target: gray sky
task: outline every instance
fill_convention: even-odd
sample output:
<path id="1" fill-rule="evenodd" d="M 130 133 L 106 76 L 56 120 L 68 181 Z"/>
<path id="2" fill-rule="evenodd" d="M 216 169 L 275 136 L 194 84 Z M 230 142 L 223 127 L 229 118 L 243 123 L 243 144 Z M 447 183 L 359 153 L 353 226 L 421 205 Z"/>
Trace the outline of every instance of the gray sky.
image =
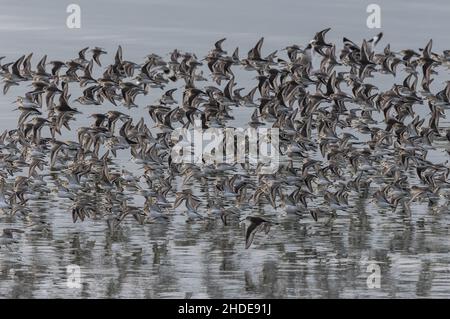
<path id="1" fill-rule="evenodd" d="M 362 1 L 355 0 L 343 1 L 253 0 L 249 1 L 235 0 L 220 1 L 210 0 L 131 0 L 61 1 L 3 0 L 0 15 L 1 55 L 18 55 L 22 52 L 34 51 L 38 53 L 71 54 L 76 48 L 89 45 L 98 45 L 113 49 L 120 43 L 136 58 L 151 51 L 163 54 L 176 47 L 187 50 L 199 52 L 208 50 L 214 41 L 221 37 L 228 37 L 226 44 L 231 47 L 239 45 L 246 49 L 253 45 L 259 37 L 265 36 L 267 49 L 277 49 L 292 43 L 303 44 L 312 38 L 314 33 L 326 27 L 333 27 L 328 35 L 328 39 L 341 42 L 342 36 L 346 36 L 359 42 L 363 37 L 369 37 L 380 30 L 366 28 L 367 15 L 366 8 L 369 3 L 377 3 L 381 6 L 382 29 L 385 33 L 385 43 L 390 42 L 394 47 L 423 46 L 430 37 L 435 38 L 435 48 L 445 48 L 448 39 L 450 4 L 445 0 L 423 2 L 419 0 L 405 1 Z M 68 29 L 65 22 L 68 15 L 66 8 L 69 3 L 79 4 L 82 10 L 81 20 L 82 25 L 81 29 Z"/>

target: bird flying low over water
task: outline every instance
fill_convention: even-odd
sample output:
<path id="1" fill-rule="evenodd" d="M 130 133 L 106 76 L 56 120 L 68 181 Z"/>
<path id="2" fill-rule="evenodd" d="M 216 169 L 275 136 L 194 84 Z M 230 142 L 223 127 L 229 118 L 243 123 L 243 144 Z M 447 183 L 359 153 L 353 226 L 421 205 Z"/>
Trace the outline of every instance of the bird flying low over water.
<path id="1" fill-rule="evenodd" d="M 248 249 L 251 245 L 253 241 L 256 234 L 256 233 L 261 232 L 265 232 L 266 234 L 270 231 L 270 227 L 276 223 L 267 220 L 260 217 L 251 216 L 247 216 L 245 220 L 245 221 L 249 223 L 249 224 L 246 230 L 245 241 L 245 248 Z"/>

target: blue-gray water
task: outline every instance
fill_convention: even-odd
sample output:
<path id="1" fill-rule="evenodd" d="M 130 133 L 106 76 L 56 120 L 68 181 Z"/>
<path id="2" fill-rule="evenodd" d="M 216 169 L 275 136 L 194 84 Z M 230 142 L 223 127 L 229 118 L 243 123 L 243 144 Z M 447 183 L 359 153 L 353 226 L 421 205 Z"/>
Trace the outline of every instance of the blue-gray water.
<path id="1" fill-rule="evenodd" d="M 51 224 L 50 232 L 28 228 L 11 251 L 0 248 L 0 297 L 68 297 L 120 297 L 155 298 L 184 297 L 187 293 L 195 297 L 282 297 L 347 297 L 351 298 L 450 297 L 449 213 L 444 203 L 437 207 L 415 204 L 411 216 L 381 210 L 368 201 L 356 202 L 360 214 L 342 214 L 331 227 L 305 217 L 301 220 L 284 216 L 272 216 L 280 222 L 268 235 L 258 234 L 251 248 L 244 250 L 244 229 L 238 226 L 225 228 L 220 221 L 203 223 L 186 223 L 184 217 L 176 216 L 169 224 L 139 225 L 130 221 L 114 236 L 107 235 L 105 221 L 89 219 L 82 223 L 72 223 L 69 201 L 57 198 L 56 193 L 33 204 L 33 213 Z M 144 56 L 152 52 L 164 55 L 175 48 L 204 56 L 216 40 L 226 36 L 225 48 L 231 52 L 238 45 L 244 55 L 261 36 L 265 37 L 263 52 L 268 53 L 294 43 L 305 45 L 321 28 L 332 27 L 326 38 L 340 45 L 343 35 L 358 42 L 380 31 L 366 28 L 368 1 L 166 1 L 131 0 L 75 1 L 82 9 L 82 28 L 73 31 L 66 27 L 68 1 L 18 1 L 2 0 L 0 14 L 0 55 L 12 60 L 26 53 L 34 52 L 33 64 L 45 53 L 50 59 L 72 59 L 82 47 L 99 45 L 110 53 L 101 60 L 110 62 L 119 43 L 123 46 L 125 59 L 142 61 Z M 416 1 L 377 1 L 382 10 L 383 45 L 390 43 L 393 50 L 423 47 L 431 37 L 434 41 L 433 51 L 448 49 L 450 4 L 446 0 L 431 2 Z M 0 130 L 16 127 L 17 112 L 12 111 L 11 100 L 25 92 L 26 87 L 12 87 L 7 96 L 0 96 Z M 83 285 L 81 289 L 68 288 L 66 267 L 71 264 L 80 265 Z M 373 262 L 381 267 L 381 287 L 370 289 L 367 285 L 367 268 Z M 0 229 L 10 226 L 25 227 L 27 222 L 12 220 L 0 214 Z M 153 102 L 158 93 L 138 100 L 144 106 Z M 449 76 L 443 71 L 434 82 L 442 83 Z M 132 117 L 148 116 L 142 106 Z M 80 117 L 74 127 L 90 125 Z M 87 113 L 91 112 L 89 106 L 79 108 Z M 444 162 L 437 154 L 434 160 Z M 265 207 L 252 209 L 257 213 Z"/>

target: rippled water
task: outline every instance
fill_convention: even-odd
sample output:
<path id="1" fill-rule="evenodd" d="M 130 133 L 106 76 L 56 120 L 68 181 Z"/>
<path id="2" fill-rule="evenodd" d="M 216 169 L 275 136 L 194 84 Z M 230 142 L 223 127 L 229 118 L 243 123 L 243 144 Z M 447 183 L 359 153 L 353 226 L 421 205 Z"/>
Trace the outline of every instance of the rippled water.
<path id="1" fill-rule="evenodd" d="M 349 200 L 357 208 L 351 213 L 341 213 L 331 224 L 315 223 L 308 215 L 301 219 L 284 216 L 264 206 L 246 209 L 280 222 L 267 235 L 258 234 L 251 248 L 244 250 L 244 229 L 236 221 L 225 227 L 220 220 L 197 223 L 186 223 L 186 217 L 174 213 L 169 223 L 140 226 L 131 220 L 126 220 L 120 230 L 111 235 L 104 220 L 89 219 L 82 223 L 72 223 L 70 202 L 50 193 L 35 201 L 31 207 L 34 215 L 52 225 L 46 231 L 26 222 L 0 215 L 0 229 L 19 226 L 26 230 L 12 250 L 0 248 L 0 297 L 17 298 L 31 297 L 58 298 L 64 297 L 137 298 L 209 297 L 318 298 L 346 297 L 351 298 L 381 297 L 385 298 L 450 297 L 449 213 L 446 201 L 430 208 L 425 204 L 414 204 L 411 215 L 381 210 L 367 199 L 354 197 Z M 359 41 L 376 33 L 365 28 L 365 1 L 350 1 L 345 4 L 329 1 L 252 1 L 127 1 L 123 4 L 118 1 L 77 1 L 82 7 L 82 29 L 69 31 L 65 26 L 65 4 L 56 0 L 45 4 L 29 1 L 2 1 L 0 18 L 0 54 L 12 59 L 31 51 L 35 52 L 34 63 L 46 52 L 50 59 L 73 57 L 82 47 L 98 45 L 107 49 L 109 60 L 119 43 L 123 45 L 125 59 L 140 60 L 150 52 L 164 54 L 176 47 L 204 55 L 217 39 L 227 36 L 226 48 L 232 50 L 238 44 L 245 53 L 263 34 L 265 38 L 264 52 L 270 52 L 292 43 L 304 43 L 323 27 L 332 26 L 328 39 L 337 43 L 344 35 Z M 423 47 L 432 36 L 435 50 L 447 48 L 450 5 L 445 1 L 422 5 L 420 1 L 404 1 L 394 5 L 387 1 L 378 1 L 382 9 L 384 44 L 390 42 L 394 50 L 409 47 Z M 15 128 L 17 115 L 10 103 L 16 95 L 21 95 L 27 88 L 13 87 L 7 96 L 0 96 L 0 130 Z M 66 267 L 71 264 L 81 266 L 82 289 L 68 288 Z M 368 266 L 374 263 L 381 268 L 381 287 L 371 289 L 367 287 Z M 209 186 L 193 185 L 200 197 L 214 196 Z M 145 105 L 157 97 L 158 92 L 140 101 Z M 102 109 L 88 106 L 79 109 L 91 113 Z M 449 75 L 442 72 L 435 82 L 441 83 Z M 89 124 L 81 116 L 74 127 Z M 149 116 L 142 108 L 133 117 Z M 437 153 L 433 159 L 439 163 L 446 160 Z M 116 163 L 120 167 L 127 164 L 124 157 Z M 51 185 L 53 176 L 44 178 Z M 64 137 L 72 138 L 73 132 Z"/>

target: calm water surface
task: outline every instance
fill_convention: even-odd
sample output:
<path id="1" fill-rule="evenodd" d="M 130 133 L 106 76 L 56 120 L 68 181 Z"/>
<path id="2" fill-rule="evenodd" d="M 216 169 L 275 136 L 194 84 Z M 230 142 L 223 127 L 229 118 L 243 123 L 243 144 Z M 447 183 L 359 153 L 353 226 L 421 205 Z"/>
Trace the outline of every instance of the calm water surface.
<path id="1" fill-rule="evenodd" d="M 349 200 L 357 208 L 351 213 L 343 213 L 330 225 L 314 222 L 308 215 L 301 219 L 288 217 L 267 207 L 253 207 L 246 211 L 269 217 L 280 222 L 267 235 L 258 234 L 251 248 L 244 250 L 244 229 L 237 222 L 225 227 L 220 220 L 200 223 L 186 223 L 186 218 L 180 214 L 173 214 L 170 223 L 141 226 L 130 220 L 114 234 L 109 233 L 104 220 L 89 219 L 82 223 L 72 223 L 69 200 L 59 199 L 55 193 L 48 193 L 31 205 L 34 216 L 52 225 L 47 231 L 30 226 L 11 250 L 0 248 L 0 297 L 5 298 L 122 298 L 183 298 L 191 293 L 193 298 L 260 298 L 356 298 L 379 297 L 383 298 L 450 297 L 450 218 L 447 202 L 443 201 L 433 208 L 423 204 L 415 204 L 411 215 L 380 210 L 368 200 L 354 197 Z M 228 37 L 224 47 L 231 52 L 238 44 L 245 54 L 261 36 L 265 36 L 264 52 L 268 53 L 294 43 L 305 44 L 317 31 L 329 26 L 333 29 L 327 36 L 329 40 L 340 44 L 343 35 L 358 42 L 377 33 L 365 27 L 367 1 L 348 1 L 344 3 L 333 1 L 143 1 L 74 1 L 82 7 L 82 29 L 69 31 L 65 25 L 67 1 L 50 1 L 44 2 L 3 0 L 0 6 L 0 54 L 12 60 L 28 52 L 35 52 L 33 64 L 44 54 L 49 54 L 49 60 L 74 58 L 78 50 L 86 46 L 103 46 L 109 53 L 102 61 L 109 62 L 118 45 L 123 45 L 125 59 L 140 60 L 151 51 L 163 55 L 175 48 L 205 55 L 217 38 Z M 447 49 L 448 39 L 450 4 L 445 0 L 432 3 L 417 1 L 378 1 L 382 8 L 383 46 L 390 41 L 393 50 L 423 47 L 430 37 L 434 39 L 434 50 Z M 7 96 L 0 96 L 0 130 L 15 128 L 18 113 L 12 111 L 11 100 L 25 92 L 26 87 L 12 87 Z M 81 266 L 82 289 L 68 289 L 66 268 L 70 263 Z M 368 266 L 374 262 L 381 268 L 381 288 L 369 289 L 366 283 Z M 29 223 L 0 215 L 0 229 L 7 227 L 27 227 Z M 198 195 L 204 199 L 213 195 L 210 188 L 193 185 Z M 149 116 L 143 108 L 131 113 L 123 107 L 122 112 L 130 114 L 137 119 Z M 144 106 L 153 102 L 160 92 L 136 100 Z M 80 110 L 90 113 L 102 111 L 101 107 L 81 106 Z M 90 125 L 86 118 L 80 117 L 73 127 Z M 124 165 L 131 169 L 124 156 L 116 162 L 119 170 Z M 444 71 L 434 80 L 440 84 L 449 77 Z M 438 163 L 447 159 L 438 153 L 432 159 Z M 67 139 L 73 138 L 75 132 L 67 132 Z M 44 178 L 51 185 L 53 176 Z"/>

